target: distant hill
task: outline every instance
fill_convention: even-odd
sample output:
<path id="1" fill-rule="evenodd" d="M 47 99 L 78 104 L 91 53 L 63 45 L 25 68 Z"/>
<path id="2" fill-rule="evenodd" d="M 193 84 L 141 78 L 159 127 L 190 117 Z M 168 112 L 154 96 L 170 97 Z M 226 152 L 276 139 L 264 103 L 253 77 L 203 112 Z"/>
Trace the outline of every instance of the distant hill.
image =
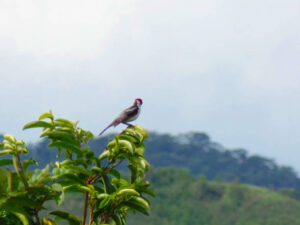
<path id="1" fill-rule="evenodd" d="M 285 195 L 267 189 L 249 185 L 241 184 L 237 182 L 229 183 L 218 181 L 208 181 L 203 177 L 193 178 L 187 171 L 170 169 L 160 169 L 149 175 L 149 179 L 157 196 L 155 199 L 151 199 L 151 211 L 149 217 L 140 215 L 129 217 L 128 225 L 197 225 L 279 225 L 300 225 L 300 202 Z"/>
<path id="2" fill-rule="evenodd" d="M 145 141 L 146 147 L 146 157 L 154 168 L 164 167 L 181 168 L 186 168 L 195 176 L 203 174 L 209 180 L 217 178 L 226 181 L 232 181 L 237 179 L 242 183 L 246 183 L 275 189 L 286 188 L 293 188 L 300 194 L 300 180 L 295 171 L 290 167 L 277 165 L 273 160 L 257 155 L 248 155 L 247 151 L 243 149 L 236 149 L 230 150 L 217 143 L 211 141 L 208 135 L 204 133 L 190 133 L 174 136 L 166 134 L 150 133 L 149 138 Z M 106 136 L 99 139 L 94 140 L 92 144 L 94 150 L 101 152 L 104 147 L 107 140 L 113 136 Z"/>
<path id="3" fill-rule="evenodd" d="M 150 133 L 149 138 L 145 141 L 146 147 L 146 157 L 154 168 L 165 167 L 182 168 L 186 168 L 195 176 L 203 174 L 209 180 L 217 178 L 226 181 L 232 181 L 237 179 L 242 183 L 246 183 L 275 189 L 286 188 L 294 188 L 300 194 L 300 180 L 297 176 L 296 172 L 290 167 L 282 166 L 277 165 L 274 161 L 261 156 L 249 156 L 246 150 L 242 149 L 237 149 L 229 150 L 223 147 L 219 144 L 211 141 L 208 135 L 204 133 L 189 133 L 176 136 L 172 136 L 167 134 Z M 48 143 L 42 140 L 42 141 L 29 146 L 31 150 L 28 157 L 32 156 L 39 162 L 41 166 L 45 166 L 51 160 L 56 160 L 56 152 L 47 147 Z M 92 149 L 98 154 L 102 152 L 109 139 L 111 139 L 112 135 L 100 137 L 91 142 Z"/>

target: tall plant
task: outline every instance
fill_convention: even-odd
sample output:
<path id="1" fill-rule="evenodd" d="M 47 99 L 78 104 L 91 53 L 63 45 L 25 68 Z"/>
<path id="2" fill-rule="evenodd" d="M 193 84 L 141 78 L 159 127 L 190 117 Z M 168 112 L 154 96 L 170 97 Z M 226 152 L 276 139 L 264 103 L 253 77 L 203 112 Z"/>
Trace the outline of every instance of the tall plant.
<path id="1" fill-rule="evenodd" d="M 150 166 L 144 156 L 145 146 L 143 141 L 148 135 L 145 129 L 137 125 L 126 129 L 109 142 L 101 155 L 97 156 L 89 146 L 89 141 L 95 137 L 91 132 L 78 127 L 78 121 L 74 122 L 64 119 L 55 119 L 51 111 L 42 114 L 38 120 L 26 124 L 23 129 L 36 128 L 42 128 L 41 137 L 51 140 L 48 146 L 57 151 L 58 160 L 49 164 L 43 169 L 31 170 L 29 166 L 38 164 L 34 159 L 21 160 L 21 154 L 28 154 L 28 149 L 23 141 L 16 140 L 13 136 L 8 134 L 4 135 L 4 140 L 0 144 L 0 191 L 0 224 L 47 225 L 57 225 L 59 220 L 67 220 L 70 225 L 91 225 L 108 224 L 125 225 L 129 210 L 146 214 L 149 209 L 149 202 L 145 195 L 155 196 L 149 188 L 149 182 L 144 181 L 145 173 Z M 78 192 L 84 194 L 84 206 L 81 219 L 69 212 L 55 210 L 48 213 L 46 217 L 40 218 L 40 210 L 45 209 L 45 203 L 50 200 L 55 200 L 59 206 L 64 200 L 64 195 L 71 192 Z M 116 166 L 127 162 L 130 176 L 121 174 Z"/>

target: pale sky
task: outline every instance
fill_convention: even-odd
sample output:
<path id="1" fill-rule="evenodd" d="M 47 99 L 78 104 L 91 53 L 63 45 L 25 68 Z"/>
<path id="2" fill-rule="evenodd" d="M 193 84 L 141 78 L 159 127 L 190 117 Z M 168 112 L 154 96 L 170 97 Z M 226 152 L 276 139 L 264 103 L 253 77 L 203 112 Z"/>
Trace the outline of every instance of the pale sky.
<path id="1" fill-rule="evenodd" d="M 217 142 L 228 148 L 245 148 L 252 154 L 257 154 L 274 159 L 281 165 L 293 166 L 300 172 L 300 44 L 300 0 L 294 0 L 162 0 L 143 1 L 139 0 L 89 0 L 85 1 L 65 0 L 38 1 L 34 0 L 0 0 L 0 93 L 2 97 L 0 115 L 0 132 L 15 134 L 17 138 L 33 141 L 38 140 L 38 131 L 21 131 L 22 126 L 27 122 L 34 120 L 42 113 L 51 109 L 58 116 L 80 121 L 80 126 L 97 134 L 124 108 L 132 104 L 134 98 L 139 97 L 144 100 L 143 111 L 137 123 L 152 131 L 165 132 L 176 134 L 192 131 L 206 132 Z M 125 128 L 121 126 L 109 130 L 115 132 Z"/>

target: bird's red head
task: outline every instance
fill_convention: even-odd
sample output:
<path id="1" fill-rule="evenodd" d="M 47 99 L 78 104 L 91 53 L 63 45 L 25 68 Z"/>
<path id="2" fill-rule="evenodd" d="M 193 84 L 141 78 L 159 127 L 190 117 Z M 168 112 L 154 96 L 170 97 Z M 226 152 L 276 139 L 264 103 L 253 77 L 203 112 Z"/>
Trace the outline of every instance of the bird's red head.
<path id="1" fill-rule="evenodd" d="M 139 101 L 140 105 L 144 104 L 143 103 L 142 99 L 138 98 L 136 98 L 135 101 Z"/>

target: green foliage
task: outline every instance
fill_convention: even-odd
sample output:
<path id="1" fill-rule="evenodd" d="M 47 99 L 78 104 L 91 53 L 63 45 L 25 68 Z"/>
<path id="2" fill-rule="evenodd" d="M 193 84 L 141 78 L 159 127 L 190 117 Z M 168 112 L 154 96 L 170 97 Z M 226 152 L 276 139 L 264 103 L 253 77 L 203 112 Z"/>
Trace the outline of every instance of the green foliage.
<path id="1" fill-rule="evenodd" d="M 38 165 L 36 161 L 32 159 L 22 160 L 24 154 L 28 154 L 28 149 L 24 142 L 16 140 L 12 135 L 4 135 L 4 139 L 0 144 L 0 155 L 5 156 L 0 159 L 0 167 L 6 167 L 6 170 L 0 168 L 0 224 L 21 224 L 25 225 L 34 224 L 56 225 L 59 220 L 66 220 L 71 225 L 90 224 L 110 224 L 125 225 L 128 211 L 146 213 L 151 208 L 145 194 L 155 196 L 149 188 L 149 182 L 144 181 L 145 174 L 150 166 L 144 157 L 145 147 L 143 143 L 148 134 L 141 126 L 134 126 L 126 129 L 109 142 L 102 153 L 97 155 L 88 142 L 94 138 L 92 133 L 77 126 L 79 121 L 75 122 L 60 118 L 55 119 L 51 111 L 41 115 L 38 120 L 27 123 L 23 129 L 36 128 L 43 128 L 40 136 L 49 141 L 48 148 L 55 150 L 58 160 L 50 162 L 51 166 L 47 165 L 42 169 L 29 170 L 30 166 Z M 83 215 L 82 220 L 69 212 L 58 210 L 51 211 L 42 218 L 38 215 L 41 210 L 47 211 L 46 202 L 53 200 L 59 205 L 65 201 L 65 193 L 76 193 L 81 193 L 84 197 Z M 122 177 L 116 167 L 127 160 L 131 173 L 131 178 Z"/>
<path id="2" fill-rule="evenodd" d="M 300 180 L 297 174 L 292 168 L 278 165 L 272 160 L 259 156 L 250 156 L 244 149 L 229 150 L 214 142 L 204 133 L 189 133 L 177 136 L 173 136 L 165 134 L 161 134 L 151 133 L 150 137 L 146 139 L 137 151 L 143 151 L 146 144 L 147 150 L 144 155 L 154 168 L 163 167 L 186 168 L 195 176 L 203 174 L 207 179 L 212 180 L 217 177 L 222 180 L 227 181 L 233 181 L 237 178 L 242 183 L 247 183 L 274 189 L 291 188 L 296 190 L 300 200 Z M 38 159 L 40 165 L 44 166 L 49 163 L 49 160 L 56 160 L 56 155 L 47 146 L 48 142 L 45 140 L 32 146 L 31 146 L 29 154 L 33 158 Z M 102 149 L 106 146 L 108 141 L 114 136 L 108 135 L 91 141 L 89 146 L 94 150 L 96 155 L 101 154 Z M 124 171 L 126 168 L 121 166 Z"/>

